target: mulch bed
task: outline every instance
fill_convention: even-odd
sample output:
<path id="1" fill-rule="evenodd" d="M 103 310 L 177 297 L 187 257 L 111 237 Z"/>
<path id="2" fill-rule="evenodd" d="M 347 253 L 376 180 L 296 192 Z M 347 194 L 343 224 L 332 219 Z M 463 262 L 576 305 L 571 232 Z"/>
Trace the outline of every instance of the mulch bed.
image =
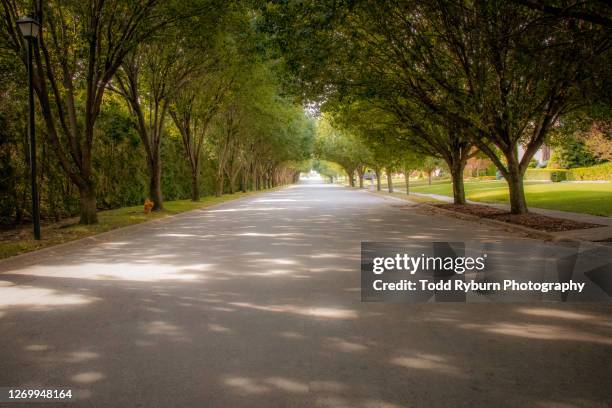
<path id="1" fill-rule="evenodd" d="M 557 232 L 580 229 L 585 229 L 599 227 L 603 225 L 579 222 L 570 220 L 550 217 L 534 213 L 522 214 L 512 214 L 504 210 L 484 205 L 467 205 L 445 204 L 435 204 L 435 206 L 446 210 L 454 211 L 458 213 L 496 220 L 519 225 L 538 230 L 550 232 Z"/>

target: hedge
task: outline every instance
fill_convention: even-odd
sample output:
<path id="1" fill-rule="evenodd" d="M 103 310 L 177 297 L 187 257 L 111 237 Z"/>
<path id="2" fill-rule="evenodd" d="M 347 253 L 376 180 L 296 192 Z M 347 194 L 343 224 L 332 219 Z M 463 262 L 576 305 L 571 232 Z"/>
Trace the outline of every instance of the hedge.
<path id="1" fill-rule="evenodd" d="M 612 181 L 612 163 L 605 163 L 600 165 L 587 167 L 567 169 L 556 169 L 542 168 L 538 169 L 528 168 L 525 174 L 524 180 L 553 181 L 554 182 L 567 181 Z"/>
<path id="2" fill-rule="evenodd" d="M 568 174 L 571 170 L 561 169 L 550 169 L 544 168 L 538 169 L 528 168 L 525 174 L 524 180 L 530 180 L 549 181 L 558 182 L 568 180 Z"/>
<path id="3" fill-rule="evenodd" d="M 612 181 L 612 163 L 605 163 L 603 164 L 594 166 L 577 168 L 573 168 L 568 171 L 568 175 L 567 180 L 586 180 L 593 181 L 597 180 L 606 181 Z"/>

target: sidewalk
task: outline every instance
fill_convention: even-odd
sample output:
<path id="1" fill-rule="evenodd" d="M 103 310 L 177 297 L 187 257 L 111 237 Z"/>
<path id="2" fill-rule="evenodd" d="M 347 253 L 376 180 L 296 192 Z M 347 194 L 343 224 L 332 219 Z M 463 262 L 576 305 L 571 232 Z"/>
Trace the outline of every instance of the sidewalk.
<path id="1" fill-rule="evenodd" d="M 539 214 L 551 217 L 571 220 L 579 222 L 599 224 L 612 227 L 612 217 L 599 216 L 588 214 L 570 212 L 555 210 L 529 207 L 529 211 Z M 446 196 L 434 194 L 418 193 L 409 193 L 412 195 L 432 198 L 438 200 L 450 203 L 453 203 L 453 198 Z M 484 205 L 509 211 L 511 207 L 507 204 L 493 203 L 470 201 L 472 200 L 466 200 L 468 204 Z"/>

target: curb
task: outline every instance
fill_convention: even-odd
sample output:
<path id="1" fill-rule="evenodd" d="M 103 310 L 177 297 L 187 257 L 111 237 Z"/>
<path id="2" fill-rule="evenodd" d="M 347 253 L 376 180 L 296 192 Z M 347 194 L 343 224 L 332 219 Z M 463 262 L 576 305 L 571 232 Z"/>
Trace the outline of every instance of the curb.
<path id="1" fill-rule="evenodd" d="M 582 242 L 582 240 L 559 237 L 552 233 L 502 221 L 484 218 L 469 214 L 466 214 L 444 209 L 427 203 L 410 201 L 409 195 L 407 200 L 391 196 L 387 194 L 380 194 L 364 189 L 362 191 L 372 194 L 374 194 L 382 198 L 390 199 L 399 201 L 408 202 L 417 207 L 424 207 L 437 212 L 460 219 L 482 223 L 498 227 L 501 227 L 508 231 L 525 233 L 532 237 L 549 241 L 558 242 Z"/>
<path id="2" fill-rule="evenodd" d="M 482 223 L 495 226 L 502 227 L 507 230 L 526 233 L 537 238 L 552 241 L 561 241 L 561 240 L 552 233 L 523 226 L 502 221 L 480 217 L 474 215 L 461 213 L 445 209 L 425 203 L 420 203 L 420 205 L 441 213 L 458 218 Z M 568 239 L 570 240 L 563 239 L 562 241 L 577 241 L 579 240 Z"/>
<path id="3" fill-rule="evenodd" d="M 161 224 L 201 211 L 205 211 L 231 203 L 239 202 L 262 194 L 274 192 L 289 187 L 283 186 L 278 188 L 269 189 L 265 191 L 260 191 L 248 196 L 237 198 L 208 206 L 170 215 L 160 218 L 149 220 L 123 227 L 116 228 L 97 234 L 46 247 L 36 250 L 27 252 L 6 258 L 0 260 L 0 274 L 5 272 L 5 268 L 10 268 L 12 264 L 17 263 L 26 259 L 30 261 L 25 264 L 32 265 L 39 261 L 40 259 L 53 254 L 69 247 L 83 245 L 88 246 L 107 241 L 114 236 L 119 236 L 123 234 L 128 233 L 156 224 Z"/>

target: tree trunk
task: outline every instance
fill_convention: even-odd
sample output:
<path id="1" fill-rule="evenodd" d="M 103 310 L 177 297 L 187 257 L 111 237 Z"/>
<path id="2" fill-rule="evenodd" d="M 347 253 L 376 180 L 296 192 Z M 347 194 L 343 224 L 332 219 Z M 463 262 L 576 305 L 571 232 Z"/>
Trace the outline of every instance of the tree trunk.
<path id="1" fill-rule="evenodd" d="M 394 192 L 393 187 L 392 175 L 392 171 L 388 168 L 386 168 L 385 172 L 386 172 L 388 188 L 388 191 L 389 193 L 393 193 Z"/>
<path id="2" fill-rule="evenodd" d="M 349 186 L 351 187 L 355 187 L 354 172 L 354 170 L 351 171 L 347 170 L 347 174 L 349 182 Z"/>
<path id="3" fill-rule="evenodd" d="M 406 188 L 406 194 L 409 195 L 410 193 L 410 170 L 408 169 L 404 169 L 405 182 Z"/>
<path id="4" fill-rule="evenodd" d="M 376 185 L 377 191 L 381 191 L 382 189 L 382 182 L 381 177 L 382 173 L 380 169 L 376 169 L 375 171 L 377 186 Z"/>
<path id="5" fill-rule="evenodd" d="M 152 210 L 154 211 L 163 210 L 163 201 L 161 187 L 161 164 L 159 159 L 150 162 L 150 177 L 149 192 L 150 198 L 154 203 Z"/>
<path id="6" fill-rule="evenodd" d="M 258 179 L 257 174 L 257 170 L 255 166 L 253 165 L 251 173 L 252 182 L 251 180 L 252 185 L 252 187 L 251 185 L 253 191 L 257 191 L 258 189 L 258 182 L 257 184 Z"/>
<path id="7" fill-rule="evenodd" d="M 191 197 L 192 201 L 196 202 L 200 200 L 199 179 L 199 171 L 195 170 L 196 171 L 192 171 L 192 186 Z"/>
<path id="8" fill-rule="evenodd" d="M 247 167 L 246 167 L 242 170 L 241 179 L 241 190 L 243 193 L 247 192 L 248 186 L 248 176 Z"/>
<path id="9" fill-rule="evenodd" d="M 525 197 L 523 182 L 523 175 L 519 168 L 518 161 L 514 160 L 514 162 L 508 159 L 508 170 L 507 181 L 509 189 L 511 213 L 514 214 L 523 214 L 528 212 L 528 209 Z"/>
<path id="10" fill-rule="evenodd" d="M 222 196 L 224 191 L 224 174 L 220 175 L 216 178 L 216 183 L 215 196 L 218 197 Z"/>
<path id="11" fill-rule="evenodd" d="M 234 194 L 236 191 L 236 180 L 235 176 L 233 177 L 229 177 L 229 182 L 230 194 Z"/>
<path id="12" fill-rule="evenodd" d="M 450 166 L 452 182 L 454 204 L 466 204 L 465 193 L 463 176 L 465 165 L 461 162 L 455 162 Z"/>
<path id="13" fill-rule="evenodd" d="M 428 171 L 428 185 L 431 185 L 432 181 L 432 175 L 433 171 Z"/>
<path id="14" fill-rule="evenodd" d="M 541 148 L 542 152 L 542 162 L 547 162 L 550 160 L 551 152 L 551 148 L 546 144 L 542 144 Z"/>
<path id="15" fill-rule="evenodd" d="M 357 167 L 357 170 L 359 182 L 359 188 L 362 189 L 364 188 L 364 177 L 365 167 L 361 165 Z"/>
<path id="16" fill-rule="evenodd" d="M 90 184 L 82 188 L 79 188 L 80 196 L 80 224 L 95 224 L 98 222 L 97 213 L 96 197 L 95 190 L 94 186 Z"/>

